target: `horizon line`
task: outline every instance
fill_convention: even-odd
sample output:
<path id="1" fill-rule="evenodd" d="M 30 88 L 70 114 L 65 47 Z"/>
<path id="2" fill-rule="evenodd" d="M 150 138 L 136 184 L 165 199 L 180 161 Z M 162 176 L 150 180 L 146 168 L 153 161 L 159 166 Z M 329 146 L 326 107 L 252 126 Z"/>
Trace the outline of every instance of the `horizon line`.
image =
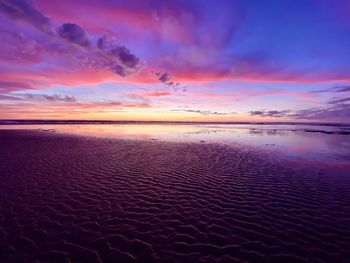
<path id="1" fill-rule="evenodd" d="M 62 124 L 142 124 L 140 123 L 149 124 L 246 124 L 267 125 L 271 124 L 278 125 L 308 125 L 331 126 L 346 126 L 350 125 L 350 123 L 343 123 L 321 122 L 300 122 L 286 121 L 282 122 L 268 121 L 264 122 L 260 121 L 257 122 L 253 121 L 166 121 L 134 120 L 82 120 L 76 119 L 72 120 L 62 119 L 61 120 L 55 119 L 0 119 L 0 125 L 21 125 L 30 124 L 34 125 L 45 124 L 51 124 L 55 125 Z"/>

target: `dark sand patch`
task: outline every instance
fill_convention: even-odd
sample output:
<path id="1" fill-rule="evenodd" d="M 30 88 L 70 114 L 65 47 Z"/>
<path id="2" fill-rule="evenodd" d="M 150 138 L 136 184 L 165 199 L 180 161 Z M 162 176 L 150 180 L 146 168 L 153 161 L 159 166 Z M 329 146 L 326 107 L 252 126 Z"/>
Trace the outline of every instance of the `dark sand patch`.
<path id="1" fill-rule="evenodd" d="M 303 130 L 304 132 L 313 133 L 332 134 L 347 135 L 350 135 L 350 131 L 345 130 L 335 131 L 331 131 L 315 129 L 307 129 Z"/>
<path id="2" fill-rule="evenodd" d="M 350 254 L 350 177 L 336 174 L 320 174 L 319 170 L 307 169 L 268 158 L 261 154 L 234 147 L 205 144 L 168 143 L 157 141 L 126 141 L 63 135 L 54 133 L 21 131 L 0 131 L 0 262 L 259 262 L 349 262 Z"/>

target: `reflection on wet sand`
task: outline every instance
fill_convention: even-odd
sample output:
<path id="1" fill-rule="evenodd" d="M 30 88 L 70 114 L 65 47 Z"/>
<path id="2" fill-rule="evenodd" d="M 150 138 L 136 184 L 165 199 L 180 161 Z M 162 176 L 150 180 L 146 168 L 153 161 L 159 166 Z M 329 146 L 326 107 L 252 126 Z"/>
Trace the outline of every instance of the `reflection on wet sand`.
<path id="1" fill-rule="evenodd" d="M 33 129 L 48 132 L 72 133 L 74 134 L 122 139 L 141 140 L 153 140 L 202 143 L 239 144 L 254 147 L 278 154 L 282 158 L 299 162 L 314 163 L 333 166 L 346 166 L 350 165 L 350 142 L 349 129 L 346 127 L 331 126 L 323 127 L 319 126 L 297 125 L 260 125 L 200 124 L 80 124 L 55 124 L 45 125 L 42 124 L 38 125 L 0 125 L 0 129 Z"/>

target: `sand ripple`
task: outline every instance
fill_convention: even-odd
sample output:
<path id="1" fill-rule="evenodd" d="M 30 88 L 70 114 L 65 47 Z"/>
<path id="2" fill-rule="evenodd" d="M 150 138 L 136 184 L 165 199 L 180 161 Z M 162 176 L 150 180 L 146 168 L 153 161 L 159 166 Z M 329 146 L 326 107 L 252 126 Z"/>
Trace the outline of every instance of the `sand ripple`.
<path id="1" fill-rule="evenodd" d="M 350 256 L 350 177 L 342 175 L 321 173 L 317 170 L 306 169 L 290 165 L 244 149 L 210 144 L 165 143 L 156 141 L 123 141 L 20 131 L 0 131 L 0 138 L 0 256 L 1 262 L 349 262 Z"/>

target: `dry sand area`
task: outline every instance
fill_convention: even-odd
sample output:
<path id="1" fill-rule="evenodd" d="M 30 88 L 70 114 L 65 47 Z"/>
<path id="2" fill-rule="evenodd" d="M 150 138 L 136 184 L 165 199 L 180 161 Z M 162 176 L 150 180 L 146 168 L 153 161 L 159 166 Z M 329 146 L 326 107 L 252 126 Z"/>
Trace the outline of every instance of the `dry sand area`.
<path id="1" fill-rule="evenodd" d="M 36 131 L 0 131 L 0 262 L 239 262 L 350 262 L 350 175 L 321 172 L 317 169 L 298 166 L 260 152 L 241 147 L 206 143 L 181 143 L 154 141 L 121 140 L 58 134 Z"/>

